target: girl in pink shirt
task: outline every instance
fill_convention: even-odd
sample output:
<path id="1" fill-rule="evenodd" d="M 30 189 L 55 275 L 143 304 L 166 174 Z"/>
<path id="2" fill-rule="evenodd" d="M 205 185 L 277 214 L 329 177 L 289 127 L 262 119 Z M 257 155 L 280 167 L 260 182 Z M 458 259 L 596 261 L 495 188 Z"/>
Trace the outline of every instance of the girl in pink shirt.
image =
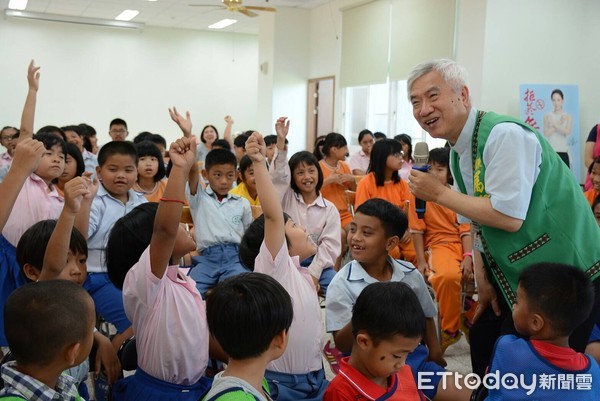
<path id="1" fill-rule="evenodd" d="M 284 215 L 282 207 L 278 200 L 277 192 L 269 177 L 264 159 L 265 147 L 262 136 L 255 132 L 246 143 L 246 152 L 253 162 L 258 195 L 261 200 L 263 215 L 256 219 L 247 230 L 240 244 L 240 257 L 243 263 L 253 271 L 269 275 L 277 280 L 286 290 L 292 299 L 294 317 L 290 328 L 288 345 L 283 355 L 268 365 L 265 377 L 269 383 L 271 397 L 279 401 L 320 400 L 328 383 L 324 374 L 321 355 L 322 343 L 322 327 L 316 281 L 306 268 L 301 266 L 299 262 L 316 252 L 316 246 L 304 228 L 295 224 L 290 216 Z"/>
<path id="2" fill-rule="evenodd" d="M 138 368 L 135 374 L 120 381 L 113 388 L 113 400 L 172 400 L 197 401 L 210 388 L 210 382 L 203 375 L 208 362 L 209 340 L 205 304 L 196 288 L 196 284 L 179 267 L 177 262 L 186 254 L 195 249 L 195 242 L 179 223 L 185 197 L 185 184 L 192 165 L 196 162 L 196 138 L 181 138 L 172 144 L 169 152 L 173 166 L 167 186 L 159 204 L 153 203 L 142 204 L 115 223 L 108 240 L 106 254 L 108 274 L 111 280 L 118 288 L 122 288 L 125 311 L 132 324 L 136 337 Z"/>
<path id="3" fill-rule="evenodd" d="M 331 202 L 323 197 L 320 191 L 324 181 L 323 174 L 319 163 L 312 153 L 306 151 L 298 152 L 291 157 L 288 164 L 287 155 L 287 147 L 285 142 L 289 129 L 289 120 L 285 117 L 280 117 L 277 121 L 275 126 L 277 134 L 277 150 L 269 172 L 277 190 L 284 210 L 296 223 L 304 227 L 318 247 L 315 255 L 301 261 L 302 266 L 307 266 L 310 273 L 318 282 L 324 295 L 335 273 L 334 266 L 336 260 L 342 251 L 341 238 L 341 224 L 340 217 L 337 207 Z"/>

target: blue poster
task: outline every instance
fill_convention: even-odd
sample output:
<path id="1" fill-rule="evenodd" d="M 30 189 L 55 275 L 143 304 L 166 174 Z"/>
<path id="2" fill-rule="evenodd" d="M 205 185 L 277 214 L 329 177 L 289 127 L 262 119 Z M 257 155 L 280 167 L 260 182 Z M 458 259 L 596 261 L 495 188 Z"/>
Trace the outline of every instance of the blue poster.
<path id="1" fill-rule="evenodd" d="M 521 84 L 520 89 L 520 116 L 522 120 L 539 131 L 548 141 L 563 160 L 570 168 L 578 182 L 582 183 L 581 167 L 578 89 L 577 85 Z"/>

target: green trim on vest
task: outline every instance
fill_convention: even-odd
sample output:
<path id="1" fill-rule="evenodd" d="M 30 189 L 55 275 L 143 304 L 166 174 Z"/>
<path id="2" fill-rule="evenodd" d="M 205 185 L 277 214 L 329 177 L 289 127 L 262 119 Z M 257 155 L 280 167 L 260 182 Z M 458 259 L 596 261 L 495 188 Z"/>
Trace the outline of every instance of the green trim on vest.
<path id="1" fill-rule="evenodd" d="M 487 269 L 493 276 L 510 306 L 515 302 L 519 274 L 526 267 L 534 263 L 545 262 L 563 263 L 573 265 L 584 271 L 592 280 L 600 277 L 600 247 L 594 245 L 600 243 L 600 229 L 594 218 L 592 213 L 585 213 L 590 209 L 581 189 L 570 171 L 551 146 L 536 130 L 514 118 L 489 112 L 478 116 L 478 122 L 474 130 L 472 144 L 473 148 L 474 196 L 489 196 L 485 191 L 485 166 L 483 162 L 483 151 L 492 128 L 499 123 L 508 122 L 515 123 L 533 132 L 542 146 L 542 161 L 539 174 L 535 183 L 526 217 L 520 230 L 514 233 L 486 226 L 480 225 L 484 250 L 484 261 Z M 458 162 L 458 154 L 453 149 L 451 153 L 453 174 L 462 193 L 467 193 Z"/>

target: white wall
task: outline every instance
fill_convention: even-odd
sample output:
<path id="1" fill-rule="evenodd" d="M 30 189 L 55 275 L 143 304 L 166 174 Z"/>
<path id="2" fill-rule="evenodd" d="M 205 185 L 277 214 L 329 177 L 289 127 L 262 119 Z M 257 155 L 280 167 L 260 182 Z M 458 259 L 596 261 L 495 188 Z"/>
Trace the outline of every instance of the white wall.
<path id="1" fill-rule="evenodd" d="M 482 67 L 481 108 L 519 117 L 519 85 L 524 83 L 555 84 L 574 84 L 579 86 L 580 126 L 580 142 L 583 156 L 583 147 L 589 131 L 600 119 L 600 76 L 598 67 L 600 63 L 600 49 L 597 42 L 600 37 L 600 26 L 596 17 L 600 14 L 600 2 L 593 0 L 571 0 L 567 1 L 555 0 L 488 0 L 485 30 L 484 51 L 481 62 Z"/>
<path id="2" fill-rule="evenodd" d="M 273 128 L 275 119 L 281 116 L 287 116 L 290 120 L 290 131 L 288 137 L 290 155 L 306 148 L 306 143 L 308 67 L 309 53 L 309 38 L 306 31 L 309 21 L 310 12 L 304 9 L 278 8 L 277 15 L 275 20 L 274 55 L 273 71 L 274 71 L 271 133 L 275 133 Z"/>
<path id="3" fill-rule="evenodd" d="M 256 35 L 230 34 L 148 27 L 141 31 L 134 31 L 50 22 L 5 19 L 0 21 L 0 58 L 3 62 L 0 86 L 0 125 L 18 125 L 27 89 L 26 73 L 28 62 L 33 57 L 42 68 L 35 127 L 86 122 L 98 129 L 101 144 L 108 140 L 108 124 L 112 118 L 121 117 L 128 122 L 131 137 L 144 130 L 159 133 L 171 140 L 180 134 L 168 116 L 167 108 L 174 105 L 191 113 L 197 135 L 205 124 L 215 124 L 222 132 L 225 114 L 231 114 L 235 121 L 234 132 L 256 127 L 257 116 L 258 39 Z"/>

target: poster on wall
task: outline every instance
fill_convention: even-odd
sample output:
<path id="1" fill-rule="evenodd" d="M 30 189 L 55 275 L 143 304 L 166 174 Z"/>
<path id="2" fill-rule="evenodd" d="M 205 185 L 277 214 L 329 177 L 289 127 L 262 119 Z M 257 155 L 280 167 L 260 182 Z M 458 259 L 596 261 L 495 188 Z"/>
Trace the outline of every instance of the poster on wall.
<path id="1" fill-rule="evenodd" d="M 561 158 L 570 168 L 578 182 L 582 183 L 581 166 L 580 136 L 578 92 L 578 85 L 521 84 L 520 89 L 520 116 L 522 120 L 539 131 L 548 141 Z"/>

